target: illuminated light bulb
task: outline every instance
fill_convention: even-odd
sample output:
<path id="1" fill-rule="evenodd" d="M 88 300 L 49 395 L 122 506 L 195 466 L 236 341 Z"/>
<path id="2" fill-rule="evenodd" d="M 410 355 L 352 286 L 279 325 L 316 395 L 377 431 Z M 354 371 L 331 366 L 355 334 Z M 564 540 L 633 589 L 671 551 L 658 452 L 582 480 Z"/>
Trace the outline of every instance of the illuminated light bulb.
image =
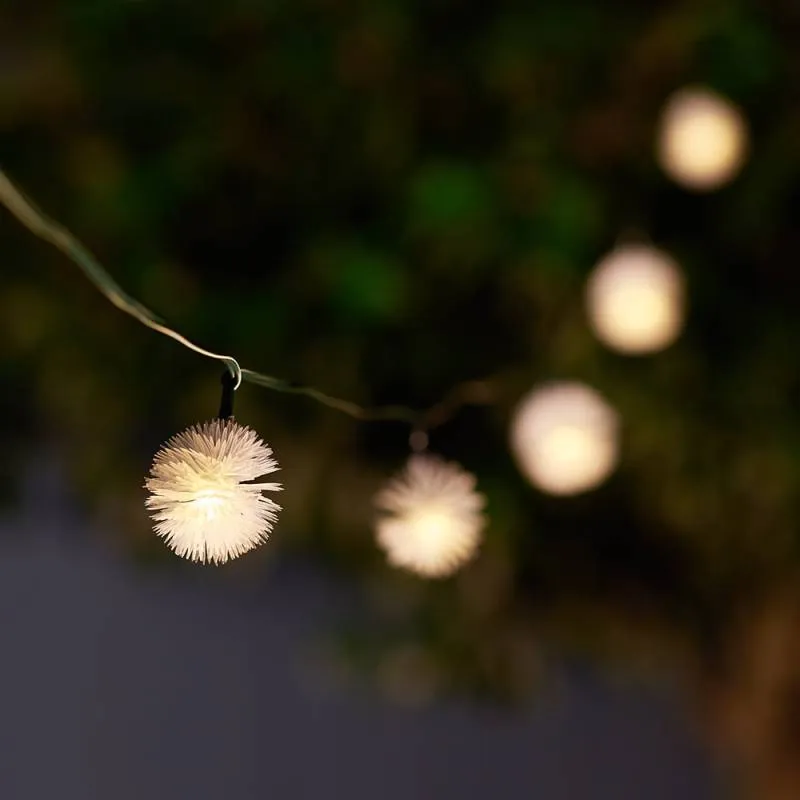
<path id="1" fill-rule="evenodd" d="M 376 538 L 391 564 L 430 578 L 449 576 L 472 558 L 480 542 L 485 519 L 481 512 L 485 504 L 485 497 L 475 490 L 476 478 L 458 465 L 427 454 L 414 454 L 409 460 L 404 470 L 377 495 L 375 503 L 381 513 L 376 523 Z"/>
<path id="2" fill-rule="evenodd" d="M 145 503 L 154 521 L 155 531 L 177 555 L 195 561 L 221 564 L 246 552 L 267 540 L 281 507 L 261 493 L 267 491 L 280 491 L 282 487 L 275 483 L 254 482 L 258 478 L 278 470 L 271 450 L 254 431 L 230 419 L 217 419 L 191 428 L 171 438 L 157 453 L 145 485 L 150 493 Z"/>
<path id="3" fill-rule="evenodd" d="M 199 513 L 209 520 L 215 519 L 218 513 L 222 511 L 226 500 L 222 493 L 214 490 L 203 490 L 198 492 L 194 503 Z"/>
<path id="4" fill-rule="evenodd" d="M 712 191 L 731 181 L 743 164 L 748 146 L 747 126 L 740 111 L 733 103 L 705 88 L 696 87 L 681 90 L 673 94 L 667 101 L 662 112 L 657 143 L 657 156 L 662 169 L 677 183 L 694 191 Z"/>
<path id="5" fill-rule="evenodd" d="M 684 320 L 685 291 L 683 275 L 677 263 L 665 253 L 655 248 L 642 245 L 627 245 L 616 248 L 599 262 L 588 279 L 586 287 L 586 299 L 589 321 L 597 337 L 610 348 L 628 354 L 640 354 L 658 351 L 673 343 L 682 329 Z"/>
<path id="6" fill-rule="evenodd" d="M 536 388 L 522 399 L 515 410 L 511 428 L 511 440 L 512 450 L 522 471 L 532 484 L 545 492 L 556 495 L 573 495 L 592 489 L 602 483 L 615 468 L 618 457 L 618 415 L 598 393 L 589 387 L 577 382 L 556 382 Z"/>

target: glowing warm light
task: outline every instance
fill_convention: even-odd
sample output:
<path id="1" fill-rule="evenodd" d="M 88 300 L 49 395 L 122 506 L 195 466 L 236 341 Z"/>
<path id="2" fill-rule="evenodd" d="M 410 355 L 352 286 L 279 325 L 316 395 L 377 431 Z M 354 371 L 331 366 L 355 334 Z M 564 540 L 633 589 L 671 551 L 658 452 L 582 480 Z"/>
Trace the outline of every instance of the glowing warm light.
<path id="1" fill-rule="evenodd" d="M 219 564 L 245 553 L 267 540 L 281 507 L 263 495 L 263 491 L 281 491 L 280 484 L 253 481 L 278 469 L 270 448 L 250 429 L 228 418 L 194 426 L 170 439 L 156 455 L 145 486 L 151 493 L 145 502 L 155 522 L 155 530 L 179 556 L 196 561 Z"/>
<path id="2" fill-rule="evenodd" d="M 663 169 L 674 181 L 692 190 L 709 191 L 728 183 L 738 172 L 743 164 L 748 144 L 748 135 L 745 121 L 739 109 L 728 100 L 705 88 L 687 88 L 677 92 L 669 98 L 662 112 L 657 147 L 658 159 Z"/>
<path id="3" fill-rule="evenodd" d="M 485 498 L 475 490 L 476 478 L 454 463 L 446 462 L 435 456 L 421 454 L 410 457 L 404 471 L 393 479 L 376 497 L 376 506 L 382 513 L 376 524 L 377 540 L 391 564 L 417 573 L 425 577 L 443 577 L 456 571 L 473 556 L 480 542 L 485 520 L 481 512 L 485 504 Z"/>
<path id="4" fill-rule="evenodd" d="M 515 412 L 511 432 L 512 449 L 522 471 L 533 484 L 545 492 L 556 495 L 572 495 L 589 490 L 603 482 L 614 469 L 618 456 L 618 415 L 595 390 L 577 382 L 559 382 L 545 385 L 535 389 L 522 399 Z"/>
<path id="5" fill-rule="evenodd" d="M 589 320 L 597 337 L 608 346 L 623 353 L 638 354 L 658 351 L 670 345 L 680 333 L 684 319 L 684 284 L 682 272 L 676 262 L 666 254 L 654 248 L 641 245 L 626 245 L 615 249 L 599 262 L 587 282 L 586 298 Z"/>
<path id="6" fill-rule="evenodd" d="M 213 520 L 224 505 L 225 499 L 217 492 L 199 492 L 193 502 L 198 512 L 202 514 L 207 520 Z"/>

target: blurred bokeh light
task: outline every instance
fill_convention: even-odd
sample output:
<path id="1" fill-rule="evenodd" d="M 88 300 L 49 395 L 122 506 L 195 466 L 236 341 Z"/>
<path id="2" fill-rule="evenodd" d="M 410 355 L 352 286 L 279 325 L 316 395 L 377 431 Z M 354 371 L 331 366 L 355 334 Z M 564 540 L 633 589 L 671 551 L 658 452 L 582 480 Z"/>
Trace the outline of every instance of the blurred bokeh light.
<path id="1" fill-rule="evenodd" d="M 375 500 L 382 513 L 376 523 L 377 540 L 391 564 L 429 578 L 442 577 L 452 574 L 470 559 L 477 551 L 485 521 L 481 512 L 486 499 L 475 491 L 475 477 L 457 465 L 429 455 L 415 454 L 409 461 L 404 471 L 393 479 Z"/>
<path id="2" fill-rule="evenodd" d="M 747 126 L 738 108 L 728 100 L 708 89 L 700 87 L 691 87 L 679 90 L 670 97 L 663 108 L 657 142 L 657 152 L 659 163 L 672 180 L 688 189 L 696 191 L 712 191 L 731 181 L 741 169 L 747 152 L 748 138 Z"/>
<path id="3" fill-rule="evenodd" d="M 684 279 L 678 264 L 666 253 L 650 246 L 634 244 L 617 247 L 599 262 L 588 279 L 586 289 L 586 301 L 589 320 L 597 337 L 610 348 L 628 354 L 639 354 L 655 352 L 669 346 L 680 333 L 684 318 Z"/>
<path id="4" fill-rule="evenodd" d="M 614 469 L 618 456 L 618 415 L 596 390 L 577 382 L 556 382 L 536 388 L 521 400 L 514 414 L 511 431 L 511 444 L 520 468 L 533 485 L 545 492 L 556 495 L 574 495 L 591 489 L 602 483 Z"/>

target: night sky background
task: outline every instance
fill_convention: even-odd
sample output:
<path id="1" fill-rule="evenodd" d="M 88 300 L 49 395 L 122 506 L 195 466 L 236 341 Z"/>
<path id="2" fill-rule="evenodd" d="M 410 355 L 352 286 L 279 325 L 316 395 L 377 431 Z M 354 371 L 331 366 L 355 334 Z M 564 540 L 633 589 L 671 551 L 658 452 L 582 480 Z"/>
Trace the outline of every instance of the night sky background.
<path id="1" fill-rule="evenodd" d="M 458 408 L 430 433 L 431 449 L 473 471 L 488 500 L 489 527 L 478 558 L 452 579 L 427 582 L 389 568 L 374 542 L 372 497 L 409 455 L 407 423 L 359 421 L 309 399 L 245 384 L 237 394 L 237 417 L 268 440 L 281 464 L 283 513 L 268 545 L 219 570 L 177 560 L 152 532 L 141 487 L 159 443 L 218 409 L 220 367 L 139 325 L 113 307 L 64 256 L 0 213 L 0 500 L 0 677 L 0 793 L 5 797 L 302 797 L 320 794 L 354 797 L 708 798 L 726 787 L 766 800 L 800 797 L 799 379 L 800 9 L 789 0 L 664 2 L 400 0 L 200 0 L 0 0 L 0 167 L 42 207 L 83 241 L 124 288 L 192 339 L 260 371 L 363 404 L 429 408 L 465 381 L 488 380 L 491 402 Z M 509 419 L 519 398 L 538 382 L 584 380 L 608 398 L 622 418 L 621 463 L 602 487 L 572 498 L 552 497 L 529 486 L 508 450 Z M 649 242 L 671 253 L 687 276 L 688 317 L 681 337 L 663 353 L 631 358 L 607 350 L 587 325 L 582 292 L 593 265 L 621 240 Z M 705 84 L 740 107 L 751 137 L 747 159 L 734 181 L 714 192 L 691 192 L 664 175 L 654 154 L 660 111 L 674 90 Z"/>

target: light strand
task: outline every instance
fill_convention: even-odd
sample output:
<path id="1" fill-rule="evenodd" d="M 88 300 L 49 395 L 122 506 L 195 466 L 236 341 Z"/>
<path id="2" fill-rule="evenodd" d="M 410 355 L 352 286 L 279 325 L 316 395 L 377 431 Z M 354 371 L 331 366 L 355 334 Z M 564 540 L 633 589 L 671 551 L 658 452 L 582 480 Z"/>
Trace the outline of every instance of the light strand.
<path id="1" fill-rule="evenodd" d="M 301 385 L 241 367 L 233 356 L 216 353 L 201 347 L 170 327 L 153 312 L 123 290 L 87 248 L 63 226 L 47 216 L 14 185 L 2 169 L 0 169 L 0 200 L 13 215 L 36 236 L 53 245 L 75 263 L 94 286 L 115 306 L 147 327 L 172 339 L 198 354 L 223 362 L 235 379 L 234 389 L 238 389 L 243 381 L 279 392 L 303 395 L 361 421 L 394 421 L 406 423 L 412 427 L 412 432 L 425 433 L 445 423 L 463 406 L 469 404 L 481 405 L 492 402 L 494 392 L 488 380 L 468 381 L 453 388 L 441 401 L 422 411 L 399 405 L 390 405 L 378 407 L 363 407 L 351 401 L 334 397 L 314 387 Z"/>
<path id="2" fill-rule="evenodd" d="M 188 348 L 204 356 L 224 362 L 236 380 L 235 389 L 241 384 L 242 371 L 237 361 L 231 356 L 215 353 L 199 346 L 169 327 L 155 314 L 124 291 L 100 264 L 97 260 L 66 228 L 44 215 L 12 182 L 0 168 L 0 198 L 12 214 L 35 235 L 52 244 L 78 265 L 87 277 L 111 303 L 149 328 L 173 339 Z"/>

